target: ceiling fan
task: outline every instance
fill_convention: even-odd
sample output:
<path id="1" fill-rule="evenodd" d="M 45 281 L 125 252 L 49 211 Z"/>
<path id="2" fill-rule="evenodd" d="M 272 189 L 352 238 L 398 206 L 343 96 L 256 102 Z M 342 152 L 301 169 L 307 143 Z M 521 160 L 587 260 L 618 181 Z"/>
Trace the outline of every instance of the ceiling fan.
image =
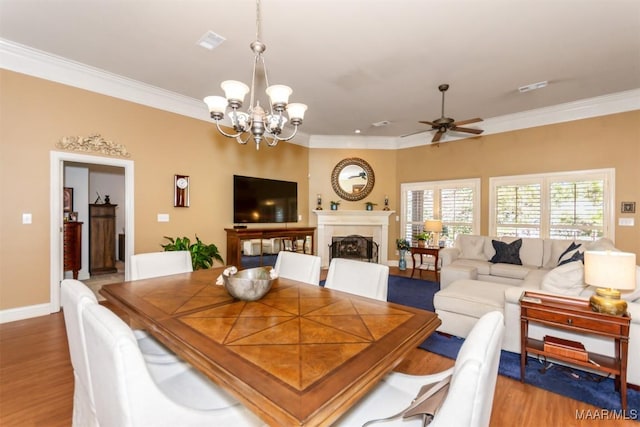
<path id="1" fill-rule="evenodd" d="M 437 131 L 433 137 L 431 143 L 438 143 L 443 135 L 448 131 L 462 132 L 476 134 L 481 134 L 484 130 L 461 127 L 459 126 L 474 123 L 484 120 L 480 118 L 475 118 L 466 120 L 456 121 L 453 118 L 445 117 L 444 113 L 445 93 L 449 88 L 449 84 L 442 84 L 438 86 L 438 88 L 442 94 L 442 108 L 441 117 L 433 121 L 419 121 L 419 123 L 427 124 L 432 126 L 432 129 Z"/>

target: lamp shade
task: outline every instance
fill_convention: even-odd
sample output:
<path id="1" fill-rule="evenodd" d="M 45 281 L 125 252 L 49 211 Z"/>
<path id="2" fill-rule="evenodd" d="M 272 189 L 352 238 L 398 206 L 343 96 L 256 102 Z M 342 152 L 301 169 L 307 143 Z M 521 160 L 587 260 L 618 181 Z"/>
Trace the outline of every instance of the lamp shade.
<path id="1" fill-rule="evenodd" d="M 208 107 L 209 111 L 212 113 L 220 113 L 224 114 L 225 113 L 228 102 L 226 98 L 219 96 L 208 96 L 204 98 L 204 101 Z"/>
<path id="2" fill-rule="evenodd" d="M 221 83 L 221 87 L 225 93 L 225 97 L 229 100 L 236 100 L 243 104 L 245 95 L 250 91 L 249 87 L 245 84 L 241 82 L 233 80 L 226 80 Z"/>
<path id="3" fill-rule="evenodd" d="M 300 103 L 292 103 L 287 106 L 287 111 L 289 115 L 289 116 L 292 120 L 297 119 L 301 121 L 304 119 L 304 116 L 307 109 L 307 105 Z"/>
<path id="4" fill-rule="evenodd" d="M 629 289 L 634 289 L 636 285 L 636 255 L 633 253 L 629 253 L 613 251 L 585 251 L 584 256 L 584 262 L 585 282 L 590 285 L 600 287 L 624 290 Z"/>
<path id="5" fill-rule="evenodd" d="M 289 97 L 293 91 L 290 87 L 283 85 L 272 85 L 267 88 L 266 92 L 270 99 L 272 105 L 279 105 L 277 104 L 285 105 L 288 103 Z"/>
<path id="6" fill-rule="evenodd" d="M 440 220 L 426 220 L 424 224 L 424 230 L 430 232 L 435 232 L 440 233 L 442 230 L 442 221 Z"/>

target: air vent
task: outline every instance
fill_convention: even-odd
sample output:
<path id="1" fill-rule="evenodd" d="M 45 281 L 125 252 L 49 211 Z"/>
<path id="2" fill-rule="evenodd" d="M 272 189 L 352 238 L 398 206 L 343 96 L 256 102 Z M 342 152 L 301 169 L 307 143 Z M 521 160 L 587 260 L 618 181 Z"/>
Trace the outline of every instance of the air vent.
<path id="1" fill-rule="evenodd" d="M 518 88 L 519 92 L 523 93 L 526 92 L 543 88 L 547 86 L 548 82 L 549 81 L 543 81 L 539 82 L 523 86 L 522 86 Z"/>
<path id="2" fill-rule="evenodd" d="M 227 39 L 219 35 L 212 31 L 207 31 L 209 32 L 205 33 L 197 43 L 200 46 L 209 50 L 213 50 Z"/>
<path id="3" fill-rule="evenodd" d="M 383 120 L 378 122 L 372 123 L 372 126 L 377 127 L 383 127 L 389 125 L 391 122 L 387 120 Z"/>

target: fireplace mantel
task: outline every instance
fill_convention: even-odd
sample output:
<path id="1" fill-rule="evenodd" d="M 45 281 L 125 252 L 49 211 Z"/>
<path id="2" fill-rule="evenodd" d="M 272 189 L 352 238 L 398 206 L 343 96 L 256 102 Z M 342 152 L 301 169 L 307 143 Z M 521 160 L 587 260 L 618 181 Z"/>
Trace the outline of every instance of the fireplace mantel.
<path id="1" fill-rule="evenodd" d="M 379 263 L 387 265 L 388 259 L 388 239 L 389 217 L 396 211 L 384 211 L 380 210 L 376 211 L 356 210 L 312 210 L 317 216 L 317 234 L 318 254 L 322 259 L 322 264 L 323 268 L 328 267 L 330 257 L 329 248 L 333 236 L 361 235 L 367 237 L 373 237 L 374 241 L 379 244 Z"/>

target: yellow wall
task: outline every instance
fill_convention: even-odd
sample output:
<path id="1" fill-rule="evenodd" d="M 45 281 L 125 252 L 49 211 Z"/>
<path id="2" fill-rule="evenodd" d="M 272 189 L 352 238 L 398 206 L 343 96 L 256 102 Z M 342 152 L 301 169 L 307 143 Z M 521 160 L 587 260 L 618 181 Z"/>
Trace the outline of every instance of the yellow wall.
<path id="1" fill-rule="evenodd" d="M 251 145 L 243 146 L 218 135 L 213 126 L 208 123 L 59 84 L 3 70 L 0 75 L 0 187 L 3 196 L 0 212 L 0 310 L 47 303 L 49 299 L 49 225 L 49 154 L 57 149 L 54 144 L 63 136 L 85 136 L 95 133 L 127 147 L 135 164 L 135 252 L 158 251 L 163 236 L 192 235 L 196 233 L 205 241 L 216 243 L 226 258 L 225 227 L 232 226 L 232 174 L 239 174 L 297 181 L 299 186 L 299 212 L 304 216 L 301 225 L 315 225 L 315 196 L 322 193 L 324 209 L 328 209 L 330 200 L 338 199 L 331 187 L 330 178 L 334 166 L 345 157 L 360 157 L 370 163 L 376 175 L 376 182 L 371 195 L 360 202 L 341 201 L 340 209 L 364 209 L 364 201 L 376 202 L 381 210 L 384 194 L 390 195 L 390 209 L 399 212 L 399 189 L 400 183 L 474 177 L 482 177 L 482 233 L 488 231 L 488 178 L 493 176 L 616 167 L 616 210 L 618 218 L 620 201 L 640 201 L 640 111 L 493 135 L 430 146 L 399 150 L 311 149 L 281 142 L 276 148 L 263 147 L 258 153 Z M 191 208 L 173 208 L 173 177 L 175 173 L 191 175 Z M 616 227 L 616 247 L 640 255 L 640 237 L 638 217 L 635 213 L 636 227 Z M 399 231 L 399 224 L 391 219 L 389 241 L 394 243 Z M 21 225 L 21 215 L 25 212 L 33 213 L 33 225 Z M 171 223 L 157 223 L 157 213 L 170 213 Z M 388 257 L 396 259 L 393 246 Z"/>
<path id="2" fill-rule="evenodd" d="M 624 113 L 515 131 L 456 141 L 438 145 L 399 150 L 397 156 L 397 185 L 408 182 L 480 177 L 482 186 L 481 233 L 488 234 L 489 177 L 607 168 L 616 168 L 616 189 L 615 202 L 616 225 L 620 217 L 635 217 L 635 227 L 615 227 L 615 247 L 625 251 L 635 252 L 640 260 L 640 227 L 638 214 L 620 214 L 621 201 L 636 201 L 640 209 L 640 111 Z"/>
<path id="3" fill-rule="evenodd" d="M 54 146 L 62 136 L 86 136 L 98 132 L 105 138 L 126 146 L 135 165 L 135 252 L 158 251 L 164 236 L 198 236 L 207 243 L 215 243 L 226 259 L 226 236 L 223 228 L 232 226 L 232 175 L 237 174 L 287 180 L 299 182 L 299 212 L 304 217 L 301 226 L 307 226 L 310 212 L 306 196 L 308 192 L 308 149 L 297 145 L 282 143 L 272 148 L 264 146 L 258 151 L 250 144 L 242 147 L 234 141 L 220 136 L 211 124 L 197 120 L 82 90 L 2 70 L 0 74 L 1 91 L 0 106 L 2 124 L 0 128 L 0 175 L 3 198 L 1 211 L 0 240 L 0 309 L 12 308 L 47 303 L 49 299 L 50 273 L 49 157 L 51 151 L 60 151 Z M 190 208 L 173 208 L 173 174 L 190 175 Z M 23 212 L 33 213 L 33 225 L 21 225 Z M 170 213 L 170 223 L 157 223 L 157 213 Z"/>

